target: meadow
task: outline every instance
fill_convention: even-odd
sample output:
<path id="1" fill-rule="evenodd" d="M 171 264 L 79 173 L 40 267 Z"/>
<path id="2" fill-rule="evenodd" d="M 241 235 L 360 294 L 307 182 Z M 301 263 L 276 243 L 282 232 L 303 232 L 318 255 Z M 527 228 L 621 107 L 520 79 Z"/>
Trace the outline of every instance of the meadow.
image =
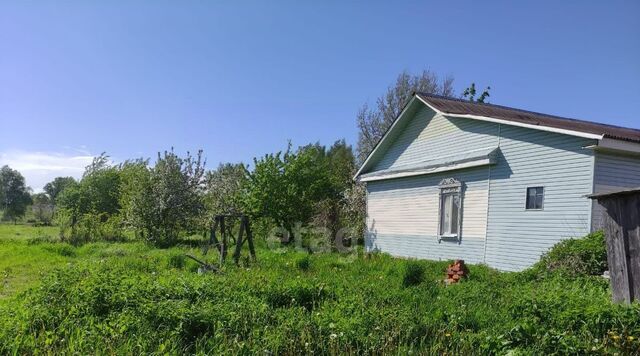
<path id="1" fill-rule="evenodd" d="M 365 254 L 360 249 L 348 254 L 331 253 L 311 254 L 291 248 L 269 249 L 259 246 L 257 263 L 242 259 L 238 267 L 230 261 L 217 273 L 199 273 L 197 263 L 184 256 L 187 252 L 212 263 L 218 258 L 213 250 L 203 256 L 200 248 L 188 242 L 169 249 L 158 249 L 142 242 L 94 242 L 76 246 L 57 241 L 57 228 L 0 225 L 0 354 L 127 354 L 134 353 L 171 354 L 193 353 L 222 354 L 479 354 L 640 354 L 640 305 L 623 306 L 611 303 L 608 281 L 599 276 L 546 268 L 568 253 L 581 257 L 585 272 L 598 264 L 596 256 L 572 245 L 556 251 L 535 268 L 519 273 L 502 273 L 481 265 L 470 265 L 470 276 L 460 284 L 445 286 L 442 281 L 448 261 L 439 262 L 398 259 L 382 254 Z"/>

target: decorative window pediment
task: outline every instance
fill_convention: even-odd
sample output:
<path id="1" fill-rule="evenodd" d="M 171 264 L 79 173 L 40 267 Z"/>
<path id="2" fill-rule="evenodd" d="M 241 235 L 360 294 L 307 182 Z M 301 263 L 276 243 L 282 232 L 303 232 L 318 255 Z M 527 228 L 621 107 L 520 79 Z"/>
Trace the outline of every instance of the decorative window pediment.
<path id="1" fill-rule="evenodd" d="M 441 181 L 439 185 L 439 203 L 438 238 L 439 240 L 446 239 L 456 239 L 460 242 L 460 232 L 462 213 L 462 193 L 463 187 L 462 183 L 454 178 L 446 178 Z"/>

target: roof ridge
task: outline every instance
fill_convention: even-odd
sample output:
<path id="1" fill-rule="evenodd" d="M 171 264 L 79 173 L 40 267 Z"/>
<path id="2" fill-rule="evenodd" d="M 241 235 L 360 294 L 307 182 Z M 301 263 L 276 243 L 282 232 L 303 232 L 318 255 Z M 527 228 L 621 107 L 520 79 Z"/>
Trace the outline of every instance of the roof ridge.
<path id="1" fill-rule="evenodd" d="M 555 115 L 549 114 L 528 110 L 495 104 L 474 102 L 464 99 L 447 96 L 436 94 L 421 92 L 414 93 L 417 94 L 428 97 L 459 102 L 467 104 L 490 107 L 498 108 L 520 112 L 530 114 L 538 115 L 557 119 L 566 120 L 585 123 L 614 128 L 619 129 L 632 130 L 640 133 L 640 129 L 621 126 L 611 124 L 603 123 L 581 119 L 571 118 Z"/>

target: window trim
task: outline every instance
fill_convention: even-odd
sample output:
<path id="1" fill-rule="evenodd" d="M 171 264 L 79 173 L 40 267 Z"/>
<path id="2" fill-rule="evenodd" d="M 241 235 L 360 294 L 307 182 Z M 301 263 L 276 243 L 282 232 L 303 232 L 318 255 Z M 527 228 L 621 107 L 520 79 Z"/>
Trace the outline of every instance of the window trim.
<path id="1" fill-rule="evenodd" d="M 546 190 L 544 186 L 527 186 L 525 192 L 525 211 L 542 211 L 544 210 L 545 196 Z M 539 188 L 543 189 L 542 190 L 542 195 L 541 204 L 540 208 L 529 208 L 529 190 L 532 189 L 537 189 Z M 537 197 L 538 196 L 537 191 L 535 197 Z M 535 206 L 535 201 L 534 204 Z"/>
<path id="2" fill-rule="evenodd" d="M 456 239 L 460 242 L 462 226 L 463 194 L 462 196 L 463 184 L 454 178 L 446 178 L 441 181 L 438 186 L 439 190 L 438 209 L 438 224 L 437 229 L 438 243 L 443 239 Z M 443 234 L 442 231 L 443 198 L 448 195 L 457 196 L 459 203 L 457 218 L 457 233 L 453 234 Z"/>

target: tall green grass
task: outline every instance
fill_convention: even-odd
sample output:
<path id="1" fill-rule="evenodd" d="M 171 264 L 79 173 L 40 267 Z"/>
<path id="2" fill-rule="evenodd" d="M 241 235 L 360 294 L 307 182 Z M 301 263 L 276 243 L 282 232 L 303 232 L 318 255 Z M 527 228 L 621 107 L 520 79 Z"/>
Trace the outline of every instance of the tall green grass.
<path id="1" fill-rule="evenodd" d="M 38 286 L 14 297 L 0 308 L 0 353 L 62 352 L 71 353 L 260 353 L 264 354 L 339 353 L 377 354 L 382 353 L 502 353 L 520 351 L 531 354 L 632 352 L 640 346 L 634 339 L 640 336 L 640 306 L 611 305 L 607 282 L 598 277 L 581 277 L 570 279 L 552 273 L 540 278 L 531 278 L 526 274 L 500 273 L 481 266 L 471 266 L 470 279 L 446 288 L 441 281 L 446 263 L 405 261 L 383 256 L 351 259 L 336 254 L 307 256 L 311 268 L 301 269 L 296 266 L 303 254 L 290 251 L 283 253 L 260 251 L 258 264 L 240 267 L 227 265 L 220 274 L 196 274 L 197 265 L 175 258 L 180 249 L 134 251 L 113 249 L 99 260 L 85 260 L 58 268 L 46 276 Z M 408 266 L 422 266 L 423 280 L 406 289 L 402 284 Z"/>
<path id="2" fill-rule="evenodd" d="M 262 354 L 458 354 L 632 354 L 640 352 L 640 305 L 624 306 L 611 304 L 608 282 L 600 277 L 582 274 L 569 275 L 559 270 L 538 267 L 522 273 L 501 273 L 484 266 L 470 266 L 470 277 L 461 283 L 446 287 L 442 281 L 447 262 L 409 261 L 378 255 L 309 254 L 286 249 L 274 251 L 258 249 L 258 263 L 226 264 L 220 273 L 198 274 L 198 264 L 183 257 L 186 251 L 210 262 L 218 260 L 213 251 L 203 257 L 196 248 L 186 246 L 163 250 L 155 249 L 141 243 L 90 243 L 80 247 L 34 239 L 0 239 L 1 258 L 16 252 L 15 259 L 7 262 L 0 259 L 0 270 L 32 265 L 39 274 L 22 287 L 13 290 L 0 300 L 0 354 L 50 353 L 107 354 L 153 353 Z"/>

